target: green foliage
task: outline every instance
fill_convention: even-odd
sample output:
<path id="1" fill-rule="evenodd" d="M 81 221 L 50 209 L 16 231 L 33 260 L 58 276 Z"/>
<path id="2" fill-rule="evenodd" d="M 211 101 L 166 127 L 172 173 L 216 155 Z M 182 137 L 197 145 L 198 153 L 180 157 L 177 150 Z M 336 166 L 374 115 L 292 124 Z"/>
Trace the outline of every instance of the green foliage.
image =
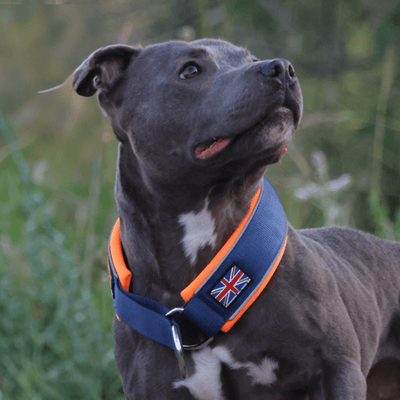
<path id="1" fill-rule="evenodd" d="M 0 285 L 0 382 L 0 398 L 33 400 L 46 399 L 123 399 L 114 359 L 112 335 L 109 329 L 103 333 L 101 321 L 111 324 L 112 309 L 101 306 L 103 289 L 93 296 L 90 289 L 83 286 L 76 263 L 71 254 L 64 246 L 64 235 L 55 228 L 53 221 L 47 210 L 47 203 L 41 192 L 35 189 L 26 163 L 4 118 L 0 114 L 0 129 L 12 148 L 14 160 L 20 170 L 0 175 L 2 189 L 0 203 L 1 220 L 15 222 L 20 230 L 25 232 L 24 237 L 15 237 L 11 231 L 11 223 L 3 226 L 0 233 L 4 252 L 1 256 Z M 13 251 L 14 241 L 19 244 L 23 254 Z"/>

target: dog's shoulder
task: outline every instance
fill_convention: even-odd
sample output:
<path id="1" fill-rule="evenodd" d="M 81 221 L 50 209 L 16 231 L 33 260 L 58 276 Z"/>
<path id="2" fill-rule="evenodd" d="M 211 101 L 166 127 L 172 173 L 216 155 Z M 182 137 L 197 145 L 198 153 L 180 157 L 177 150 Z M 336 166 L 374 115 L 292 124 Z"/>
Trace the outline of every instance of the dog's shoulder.
<path id="1" fill-rule="evenodd" d="M 350 271 L 360 277 L 362 276 L 369 275 L 371 279 L 387 280 L 391 280 L 393 275 L 397 276 L 400 268 L 399 262 L 400 256 L 400 243 L 383 239 L 372 234 L 362 231 L 354 229 L 342 227 L 305 229 L 292 232 L 292 247 L 296 254 L 311 254 L 312 260 L 316 267 L 324 266 L 332 272 L 340 274 L 345 270 Z M 311 262 L 311 258 L 307 257 L 308 261 Z"/>
<path id="2" fill-rule="evenodd" d="M 386 254 L 388 251 L 398 253 L 400 252 L 400 245 L 399 243 L 380 238 L 370 233 L 355 229 L 344 227 L 323 227 L 325 228 L 303 229 L 296 232 L 308 244 L 315 242 L 340 254 L 356 254 L 359 256 L 366 256 L 370 257 L 371 253 L 377 254 L 381 253 Z"/>

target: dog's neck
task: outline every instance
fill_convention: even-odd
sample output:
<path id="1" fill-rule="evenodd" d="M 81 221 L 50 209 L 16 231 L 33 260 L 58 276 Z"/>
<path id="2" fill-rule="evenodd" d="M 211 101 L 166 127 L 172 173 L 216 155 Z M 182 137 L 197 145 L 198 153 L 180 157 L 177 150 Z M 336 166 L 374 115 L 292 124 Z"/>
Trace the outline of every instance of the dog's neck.
<path id="1" fill-rule="evenodd" d="M 168 306 L 173 307 L 181 304 L 180 291 L 190 283 L 211 260 L 235 230 L 249 209 L 250 202 L 260 185 L 263 173 L 263 168 L 253 172 L 250 180 L 249 176 L 227 180 L 222 184 L 205 186 L 201 188 L 188 185 L 158 185 L 143 174 L 130 149 L 120 145 L 116 184 L 116 200 L 121 223 L 121 239 L 128 266 L 133 273 L 131 292 L 147 296 L 163 302 Z"/>

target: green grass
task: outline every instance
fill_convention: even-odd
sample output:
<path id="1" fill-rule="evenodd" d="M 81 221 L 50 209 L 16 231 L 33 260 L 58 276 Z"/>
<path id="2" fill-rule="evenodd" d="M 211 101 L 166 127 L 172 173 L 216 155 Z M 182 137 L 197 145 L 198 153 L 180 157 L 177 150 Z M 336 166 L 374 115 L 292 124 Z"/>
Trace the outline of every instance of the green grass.
<path id="1" fill-rule="evenodd" d="M 50 206 L 42 192 L 35 187 L 27 164 L 10 128 L 4 118 L 0 114 L 0 130 L 10 146 L 14 163 L 8 163 L 0 175 L 0 246 L 0 399 L 42 400 L 49 399 L 123 399 L 120 381 L 115 365 L 111 327 L 113 312 L 108 285 L 103 279 L 92 281 L 92 268 L 85 272 L 77 262 L 78 257 L 66 247 L 63 233 L 56 229 Z M 96 206 L 89 214 L 83 228 L 86 235 L 93 235 Z M 93 247 L 85 246 L 83 253 L 86 266 L 94 260 Z M 90 193 L 94 204 L 98 195 L 99 177 L 94 176 Z M 101 167 L 98 159 L 94 169 L 95 175 Z"/>

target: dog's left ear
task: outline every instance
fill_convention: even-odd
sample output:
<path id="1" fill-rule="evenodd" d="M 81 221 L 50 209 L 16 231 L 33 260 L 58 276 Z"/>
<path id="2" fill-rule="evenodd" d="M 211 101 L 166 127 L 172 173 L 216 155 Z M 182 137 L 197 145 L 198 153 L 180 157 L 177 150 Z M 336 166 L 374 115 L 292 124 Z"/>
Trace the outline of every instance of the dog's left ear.
<path id="1" fill-rule="evenodd" d="M 88 97 L 94 95 L 98 89 L 106 90 L 110 88 L 117 80 L 130 63 L 132 56 L 137 55 L 142 49 L 126 45 L 111 45 L 106 47 L 98 49 L 85 59 L 81 65 L 77 68 L 73 74 L 73 87 L 79 95 Z"/>

